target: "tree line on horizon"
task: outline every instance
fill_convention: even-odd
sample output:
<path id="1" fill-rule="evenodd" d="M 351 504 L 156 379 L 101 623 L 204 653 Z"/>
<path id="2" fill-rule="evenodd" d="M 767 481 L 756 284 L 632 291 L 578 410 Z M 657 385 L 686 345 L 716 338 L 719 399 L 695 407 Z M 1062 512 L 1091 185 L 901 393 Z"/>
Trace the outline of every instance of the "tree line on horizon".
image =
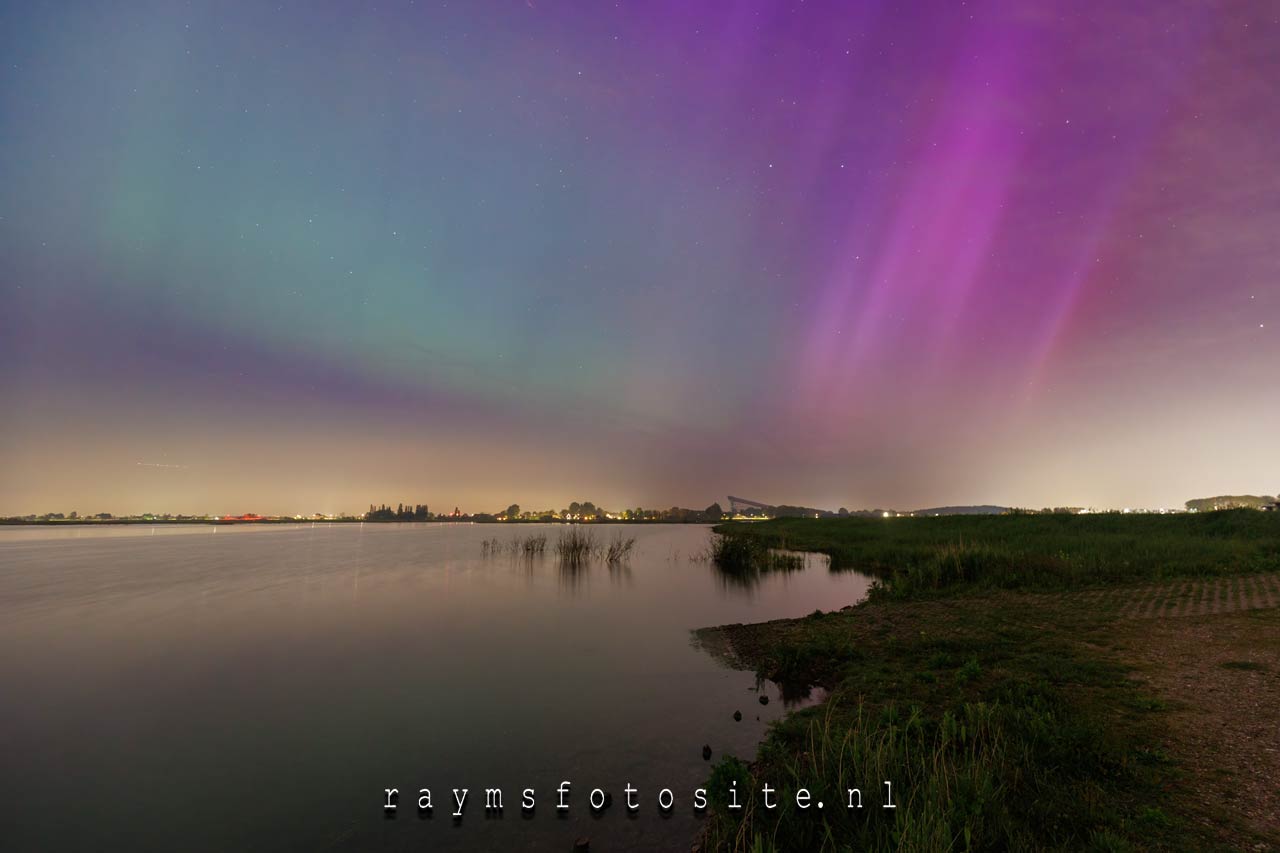
<path id="1" fill-rule="evenodd" d="M 363 519 L 369 521 L 422 521 L 429 520 L 432 516 L 426 504 L 418 504 L 406 507 L 402 502 L 393 510 L 385 504 L 378 506 L 371 504 Z"/>
<path id="2" fill-rule="evenodd" d="M 393 509 L 388 504 L 372 505 L 362 517 L 364 521 L 381 522 L 441 520 L 546 522 L 565 521 L 593 522 L 606 521 L 659 521 L 677 523 L 704 523 L 721 521 L 726 515 L 718 502 L 700 510 L 674 506 L 666 509 L 631 508 L 615 511 L 606 510 L 589 501 L 574 502 L 562 509 L 524 510 L 516 503 L 499 512 L 462 513 L 457 507 L 451 513 L 439 514 L 430 512 L 427 504 L 399 504 Z"/>
<path id="3" fill-rule="evenodd" d="M 665 509 L 632 508 L 615 511 L 606 510 L 590 501 L 575 502 L 562 509 L 526 510 L 514 503 L 499 512 L 462 513 L 456 506 L 451 513 L 439 514 L 431 512 L 427 504 L 370 505 L 367 512 L 357 515 L 324 516 L 318 513 L 304 518 L 352 521 L 360 520 L 378 522 L 445 520 L 484 522 L 506 521 L 541 522 L 657 521 L 672 523 L 715 523 L 729 517 L 718 502 L 700 510 L 675 506 Z M 951 506 L 907 512 L 877 509 L 850 510 L 842 506 L 837 511 L 785 504 L 770 507 L 758 513 L 760 518 L 833 518 L 971 514 L 1074 514 L 1099 511 L 1075 506 L 1047 507 L 1039 510 L 988 505 L 976 506 Z M 197 522 L 210 520 L 213 516 L 148 512 L 118 516 L 105 512 L 84 515 L 72 511 L 0 517 L 0 522 L 11 524 L 42 522 L 107 522 L 150 521 Z M 1276 496 L 1242 494 L 1197 498 L 1185 502 L 1185 509 L 1193 513 L 1235 509 L 1275 510 L 1280 501 Z M 272 516 L 263 520 L 305 519 L 301 516 Z"/>
<path id="4" fill-rule="evenodd" d="M 1211 497 L 1195 499 L 1186 501 L 1185 506 L 1188 511 L 1199 512 L 1206 512 L 1218 510 L 1246 508 L 1261 509 L 1276 505 L 1278 500 L 1276 496 L 1260 495 L 1222 495 Z"/>

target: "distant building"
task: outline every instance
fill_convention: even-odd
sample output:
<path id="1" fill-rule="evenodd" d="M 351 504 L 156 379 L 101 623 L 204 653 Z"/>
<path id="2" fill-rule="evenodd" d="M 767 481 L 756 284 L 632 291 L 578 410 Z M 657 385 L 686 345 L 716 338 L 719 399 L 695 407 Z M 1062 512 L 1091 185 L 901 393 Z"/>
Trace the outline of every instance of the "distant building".
<path id="1" fill-rule="evenodd" d="M 729 495 L 729 513 L 735 517 L 746 518 L 772 518 L 775 514 L 776 507 L 764 503 Z"/>

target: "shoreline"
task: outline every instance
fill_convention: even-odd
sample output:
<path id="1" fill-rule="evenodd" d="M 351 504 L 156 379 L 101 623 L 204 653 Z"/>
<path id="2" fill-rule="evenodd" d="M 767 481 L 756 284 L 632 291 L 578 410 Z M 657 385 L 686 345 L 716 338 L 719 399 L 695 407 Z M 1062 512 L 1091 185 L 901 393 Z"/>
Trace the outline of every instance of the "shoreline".
<path id="1" fill-rule="evenodd" d="M 1085 835 L 1035 838 L 1014 823 L 986 836 L 982 847 L 1014 839 L 1070 848 L 1104 836 L 1159 849 L 1280 849 L 1280 819 L 1272 787 L 1280 769 L 1275 753 L 1258 753 L 1254 739 L 1280 727 L 1280 572 L 1244 578 L 1242 588 L 1263 590 L 1257 600 L 1201 610 L 1201 592 L 1175 580 L 1156 588 L 1135 585 L 1116 588 L 1107 602 L 1094 591 L 1056 595 L 994 592 L 935 602 L 866 602 L 822 615 L 708 627 L 696 631 L 703 645 L 717 647 L 721 661 L 800 691 L 822 690 L 826 697 L 814 706 L 794 710 L 772 726 L 753 755 L 721 763 L 750 782 L 786 777 L 787 767 L 811 763 L 779 789 L 788 795 L 800 786 L 829 797 L 839 790 L 829 769 L 838 757 L 854 756 L 844 745 L 861 731 L 873 739 L 893 740 L 915 724 L 924 736 L 912 745 L 937 759 L 937 734 L 952 707 L 991 707 L 1015 701 L 1001 679 L 1038 693 L 1018 714 L 1043 702 L 1054 708 L 1047 738 L 1068 751 L 1049 750 L 1066 762 L 1072 748 L 1101 753 L 1098 769 L 1125 774 L 1120 785 L 1109 785 L 1105 775 L 1074 767 L 1071 774 L 1107 791 L 1108 809 L 1077 810 Z M 711 813 L 698 840 L 706 850 L 746 850 L 755 837 L 775 838 L 779 849 L 822 849 L 820 823 L 795 811 L 778 810 L 776 819 L 751 800 L 755 818 L 746 824 L 724 811 Z M 877 763 L 903 801 L 898 820 L 910 823 L 945 814 L 947 804 L 919 794 L 932 780 L 897 769 L 905 753 Z M 865 832 L 857 849 L 899 849 L 876 814 L 853 829 Z M 1167 601 L 1156 611 L 1121 606 L 1136 594 Z M 1063 783 L 1046 763 L 1018 771 Z M 1182 642 L 1177 662 L 1168 660 L 1162 644 Z M 1078 743 L 1075 738 L 1090 730 L 1098 737 Z M 1249 709 L 1248 720 L 1233 715 L 1236 707 Z M 1226 742 L 1214 739 L 1219 730 L 1231 734 Z M 1187 681 L 1188 669 L 1201 674 L 1194 683 Z M 985 806 L 998 813 L 1000 796 Z M 954 702 L 952 692 L 966 695 L 968 702 Z M 966 830 L 942 833 L 953 840 Z"/>
<path id="2" fill-rule="evenodd" d="M 862 603 L 798 618 L 705 627 L 695 633 L 724 663 L 799 690 L 822 689 L 827 696 L 819 705 L 790 712 L 772 726 L 753 756 L 717 763 L 711 779 L 737 778 L 746 791 L 759 779 L 783 780 L 781 809 L 751 799 L 742 813 L 713 807 L 697 841 L 707 850 L 836 849 L 1047 848 L 1280 850 L 1280 757 L 1273 736 L 1280 728 L 1280 677 L 1280 525 L 1228 514 L 1207 522 L 1214 530 L 1247 521 L 1200 564 L 1184 563 L 1155 578 L 1132 560 L 1130 544 L 1086 539 L 1098 571 L 1087 583 L 1067 570 L 1041 578 L 1022 572 L 1023 589 L 992 588 L 983 573 L 1007 582 L 1006 565 L 994 551 L 945 583 L 925 590 L 916 575 L 933 565 L 899 540 L 890 550 L 901 562 L 877 571 L 891 585 Z M 806 547 L 863 570 L 880 558 L 874 528 L 783 522 L 743 529 L 724 524 L 716 532 L 762 537 L 771 547 Z M 841 789 L 841 767 L 857 776 L 892 779 L 902 805 L 892 817 L 871 813 L 815 815 L 786 807 L 788 793 L 803 788 L 830 797 Z M 936 531 L 924 525 L 908 534 L 923 540 Z"/>

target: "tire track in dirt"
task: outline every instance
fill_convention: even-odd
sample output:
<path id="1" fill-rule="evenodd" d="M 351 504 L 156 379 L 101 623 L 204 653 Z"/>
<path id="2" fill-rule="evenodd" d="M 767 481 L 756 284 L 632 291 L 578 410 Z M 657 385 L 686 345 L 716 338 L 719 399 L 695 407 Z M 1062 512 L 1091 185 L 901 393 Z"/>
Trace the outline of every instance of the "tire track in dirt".
<path id="1" fill-rule="evenodd" d="M 1139 587 L 1081 594 L 1082 600 L 1094 607 L 1114 610 L 1121 619 L 1160 619 L 1239 612 L 1259 609 L 1280 607 L 1280 573 L 1267 573 L 1254 575 L 1170 582 Z"/>

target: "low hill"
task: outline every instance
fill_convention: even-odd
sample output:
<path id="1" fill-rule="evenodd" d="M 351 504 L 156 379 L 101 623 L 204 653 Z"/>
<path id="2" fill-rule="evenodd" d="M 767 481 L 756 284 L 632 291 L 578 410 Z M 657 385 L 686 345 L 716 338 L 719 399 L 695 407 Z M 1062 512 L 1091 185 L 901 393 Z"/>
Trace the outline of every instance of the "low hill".
<path id="1" fill-rule="evenodd" d="M 972 505 L 968 506 L 947 506 L 916 510 L 914 514 L 919 516 L 981 515 L 997 515 L 1006 513 L 1011 508 L 995 505 Z"/>
<path id="2" fill-rule="evenodd" d="M 1267 505 L 1276 503 L 1277 499 L 1271 496 L 1263 495 L 1222 495 L 1211 497 L 1189 500 L 1184 504 L 1189 511 L 1205 512 L 1217 510 L 1243 508 L 1250 508 L 1257 509 Z"/>

